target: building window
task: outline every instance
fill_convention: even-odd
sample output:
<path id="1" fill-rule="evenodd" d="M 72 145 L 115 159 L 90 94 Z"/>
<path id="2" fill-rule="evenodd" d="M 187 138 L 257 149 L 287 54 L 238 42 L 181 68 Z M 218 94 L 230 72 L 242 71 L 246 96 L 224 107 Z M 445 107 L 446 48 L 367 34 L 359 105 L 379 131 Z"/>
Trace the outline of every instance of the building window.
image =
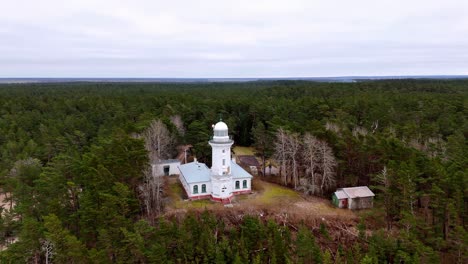
<path id="1" fill-rule="evenodd" d="M 224 150 L 223 148 L 222 153 L 225 153 L 225 149 Z"/>
<path id="2" fill-rule="evenodd" d="M 206 184 L 202 184 L 201 191 L 201 193 L 206 193 Z"/>
<path id="3" fill-rule="evenodd" d="M 193 192 L 194 194 L 198 194 L 198 185 L 194 185 L 193 190 Z"/>
<path id="4" fill-rule="evenodd" d="M 240 181 L 236 181 L 235 184 L 235 189 L 240 189 Z"/>
<path id="5" fill-rule="evenodd" d="M 222 160 L 222 165 L 225 166 L 225 159 Z"/>
<path id="6" fill-rule="evenodd" d="M 243 187 L 244 189 L 247 188 L 247 180 L 243 180 Z"/>

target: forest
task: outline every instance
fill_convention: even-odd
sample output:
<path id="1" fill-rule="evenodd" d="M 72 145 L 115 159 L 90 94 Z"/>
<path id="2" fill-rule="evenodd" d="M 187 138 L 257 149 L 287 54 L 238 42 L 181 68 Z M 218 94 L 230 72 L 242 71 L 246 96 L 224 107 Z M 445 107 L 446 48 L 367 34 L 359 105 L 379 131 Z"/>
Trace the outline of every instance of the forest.
<path id="1" fill-rule="evenodd" d="M 0 215 L 0 263 L 468 263 L 468 143 L 468 80 L 363 80 L 351 83 L 329 83 L 302 81 L 261 81 L 237 83 L 49 83 L 0 85 L 0 193 L 4 202 Z M 149 218 L 141 191 L 146 180 L 145 173 L 152 158 L 144 139 L 145 132 L 157 121 L 171 134 L 171 146 L 191 143 L 193 155 L 209 165 L 211 150 L 207 142 L 212 134 L 211 127 L 222 115 L 237 146 L 253 146 L 261 160 L 276 159 L 282 175 L 267 179 L 311 195 L 330 198 L 336 187 L 368 185 L 376 195 L 374 208 L 365 213 L 357 227 L 359 235 L 352 244 L 341 244 L 334 240 L 328 225 L 303 222 L 290 227 L 274 220 L 249 214 L 240 218 L 206 210 L 166 217 L 163 206 Z M 289 146 L 296 146 L 286 151 L 280 151 L 282 139 Z M 177 154 L 174 146 L 166 156 L 171 159 Z M 331 166 L 314 166 L 314 162 Z"/>

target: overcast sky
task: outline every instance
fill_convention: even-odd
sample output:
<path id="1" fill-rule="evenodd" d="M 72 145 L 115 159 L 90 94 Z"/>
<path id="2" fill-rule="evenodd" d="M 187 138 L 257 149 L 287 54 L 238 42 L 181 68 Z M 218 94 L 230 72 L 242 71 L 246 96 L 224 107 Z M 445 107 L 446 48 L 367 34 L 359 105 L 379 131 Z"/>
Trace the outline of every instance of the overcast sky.
<path id="1" fill-rule="evenodd" d="M 122 1 L 110 0 L 0 0 L 0 77 L 301 77 L 371 75 L 455 75 L 468 74 L 468 0 L 343 0 L 267 1 L 245 0 L 228 1 L 218 0 L 211 1 L 143 0 Z"/>

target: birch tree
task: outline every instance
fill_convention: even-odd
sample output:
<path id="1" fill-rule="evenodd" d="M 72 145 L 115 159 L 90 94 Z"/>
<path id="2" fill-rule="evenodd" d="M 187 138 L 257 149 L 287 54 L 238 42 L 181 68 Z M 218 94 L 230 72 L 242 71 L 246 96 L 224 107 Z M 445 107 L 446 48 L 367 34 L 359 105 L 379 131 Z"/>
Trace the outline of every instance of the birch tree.
<path id="1" fill-rule="evenodd" d="M 262 175 L 265 176 L 266 174 L 266 159 L 270 157 L 272 150 L 271 142 L 272 140 L 270 133 L 268 132 L 263 123 L 264 122 L 259 122 L 254 126 L 252 128 L 252 138 L 254 141 L 254 146 L 256 150 L 255 154 L 261 157 L 262 159 Z"/>
<path id="2" fill-rule="evenodd" d="M 317 178 L 319 171 L 319 166 L 321 161 L 319 153 L 319 149 L 320 141 L 314 136 L 309 133 L 306 133 L 303 138 L 303 147 L 301 155 L 302 161 L 305 168 L 305 180 L 301 181 L 302 188 L 306 188 L 303 190 L 307 190 L 308 193 L 315 194 L 317 193 L 319 189 L 317 183 Z M 311 186 L 304 186 L 309 185 Z"/>
<path id="3" fill-rule="evenodd" d="M 287 163 L 287 134 L 281 127 L 276 133 L 276 140 L 274 148 L 275 150 L 274 156 L 277 161 L 279 162 L 280 170 L 280 174 L 283 184 L 286 185 L 287 183 L 286 165 Z"/>
<path id="4" fill-rule="evenodd" d="M 322 171 L 321 184 L 320 188 L 323 195 L 325 190 L 329 190 L 331 188 L 335 185 L 335 180 L 337 163 L 332 150 L 330 146 L 324 141 L 320 141 L 319 148 L 320 157 L 321 161 L 320 167 Z"/>
<path id="5" fill-rule="evenodd" d="M 162 192 L 163 184 L 163 177 L 157 176 L 154 175 L 152 168 L 148 167 L 143 171 L 144 177 L 144 181 L 139 187 L 140 197 L 143 202 L 146 215 L 147 219 L 150 223 L 154 223 L 154 219 L 162 212 L 164 208 Z"/>
<path id="6" fill-rule="evenodd" d="M 290 161 L 292 174 L 291 173 L 292 179 L 293 184 L 294 182 L 294 188 L 297 189 L 299 182 L 298 168 L 299 166 L 299 156 L 301 148 L 301 142 L 298 134 L 294 133 L 292 134 L 286 134 L 286 149 L 287 159 Z"/>
<path id="7" fill-rule="evenodd" d="M 170 117 L 170 119 L 172 123 L 177 129 L 177 130 L 181 136 L 184 136 L 185 134 L 185 129 L 184 124 L 180 116 L 181 115 L 174 115 Z"/>
<path id="8" fill-rule="evenodd" d="M 392 201 L 392 196 L 390 190 L 391 184 L 390 180 L 390 176 L 389 174 L 386 166 L 384 166 L 384 167 L 380 173 L 376 175 L 376 182 L 379 183 L 378 189 L 382 191 L 382 195 L 384 200 L 385 214 L 386 221 L 387 225 L 387 230 L 391 230 L 392 226 L 392 217 L 391 213 Z"/>
<path id="9" fill-rule="evenodd" d="M 42 240 L 41 241 L 41 248 L 44 252 L 45 260 L 45 264 L 49 264 L 53 262 L 52 261 L 54 253 L 54 246 L 52 242 L 46 239 Z"/>
<path id="10" fill-rule="evenodd" d="M 149 153 L 149 157 L 151 164 L 159 160 L 169 158 L 173 145 L 174 141 L 169 131 L 165 125 L 161 120 L 153 120 L 148 128 L 144 131 L 145 147 Z"/>

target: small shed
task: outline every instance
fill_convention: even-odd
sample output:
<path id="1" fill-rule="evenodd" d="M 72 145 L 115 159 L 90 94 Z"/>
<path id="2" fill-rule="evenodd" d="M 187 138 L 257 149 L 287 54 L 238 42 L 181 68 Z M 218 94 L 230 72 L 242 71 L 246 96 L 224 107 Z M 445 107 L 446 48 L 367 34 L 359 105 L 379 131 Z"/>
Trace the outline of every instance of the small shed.
<path id="1" fill-rule="evenodd" d="M 376 195 L 366 186 L 360 186 L 356 187 L 352 187 L 336 189 L 338 190 L 333 194 L 332 199 L 333 204 L 339 208 L 358 209 L 365 209 L 373 207 L 373 197 Z"/>
<path id="2" fill-rule="evenodd" d="M 177 159 L 171 159 L 167 160 L 161 160 L 152 164 L 153 175 L 156 176 L 161 176 L 178 175 L 179 171 L 178 166 L 180 165 L 180 161 Z"/>
<path id="3" fill-rule="evenodd" d="M 339 208 L 347 208 L 348 202 L 348 196 L 341 190 L 339 190 L 335 192 L 332 197 L 332 201 L 335 206 Z"/>

